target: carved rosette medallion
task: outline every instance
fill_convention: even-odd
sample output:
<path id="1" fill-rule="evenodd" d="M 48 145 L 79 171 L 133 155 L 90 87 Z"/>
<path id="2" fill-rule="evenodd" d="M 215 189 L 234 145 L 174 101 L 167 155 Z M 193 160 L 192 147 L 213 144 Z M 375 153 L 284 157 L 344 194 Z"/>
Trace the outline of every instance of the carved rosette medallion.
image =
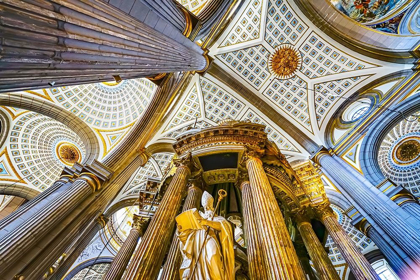
<path id="1" fill-rule="evenodd" d="M 269 68 L 272 74 L 274 74 L 277 78 L 282 79 L 289 79 L 295 75 L 296 71 L 300 70 L 302 63 L 302 58 L 300 53 L 298 49 L 291 45 L 287 44 L 282 44 L 276 48 L 274 52 L 269 57 Z"/>
<path id="2" fill-rule="evenodd" d="M 396 144 L 392 152 L 392 158 L 395 163 L 399 165 L 408 165 L 412 164 L 416 162 L 420 159 L 420 138 L 416 136 L 412 136 L 404 139 Z"/>
<path id="3" fill-rule="evenodd" d="M 71 143 L 67 142 L 60 142 L 56 147 L 56 154 L 59 160 L 64 164 L 70 166 L 77 162 L 80 162 L 82 158 L 82 154 L 77 146 Z"/>

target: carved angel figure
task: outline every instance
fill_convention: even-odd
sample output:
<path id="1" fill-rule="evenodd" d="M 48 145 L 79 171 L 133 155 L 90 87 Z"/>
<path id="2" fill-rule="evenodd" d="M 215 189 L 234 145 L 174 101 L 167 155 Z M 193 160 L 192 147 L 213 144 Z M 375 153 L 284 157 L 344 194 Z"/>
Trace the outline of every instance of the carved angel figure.
<path id="1" fill-rule="evenodd" d="M 214 210 L 213 204 L 215 199 L 207 192 L 204 192 L 201 202 L 205 212 L 201 212 L 197 213 L 197 209 L 187 210 L 191 212 L 190 219 L 197 221 L 196 226 L 181 226 L 182 221 L 178 217 L 184 216 L 184 222 L 187 215 L 182 215 L 186 212 L 177 217 L 178 229 L 178 235 L 180 242 L 180 248 L 183 259 L 180 269 L 180 278 L 184 280 L 235 280 L 234 271 L 234 250 L 233 246 L 234 242 L 233 237 L 232 228 L 229 222 L 221 216 L 213 216 Z M 208 234 L 205 234 L 208 226 Z"/>

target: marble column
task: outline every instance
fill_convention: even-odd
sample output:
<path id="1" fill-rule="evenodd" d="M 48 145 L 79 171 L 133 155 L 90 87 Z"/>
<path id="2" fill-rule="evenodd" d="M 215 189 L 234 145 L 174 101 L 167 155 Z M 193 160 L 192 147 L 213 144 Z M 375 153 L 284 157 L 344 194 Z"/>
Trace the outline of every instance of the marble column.
<path id="1" fill-rule="evenodd" d="M 61 0 L 41 1 L 23 1 L 5 0 L 0 3 L 2 14 L 0 39 L 2 46 L 0 53 L 0 92 L 17 91 L 17 90 L 63 86 L 123 79 L 150 77 L 169 72 L 203 70 L 209 65 L 204 52 L 198 45 L 188 39 L 178 30 L 169 26 L 164 20 L 151 27 L 141 20 L 129 16 L 117 8 L 103 1 L 65 1 Z M 175 8 L 178 14 L 185 20 L 181 12 Z M 159 0 L 159 2 L 173 2 L 170 0 Z"/>
<path id="2" fill-rule="evenodd" d="M 250 277 L 252 279 L 267 279 L 266 270 L 267 270 L 264 266 L 264 262 L 261 247 L 263 242 L 260 240 L 256 218 L 255 209 L 253 202 L 251 191 L 251 186 L 249 181 L 245 181 L 241 183 L 240 187 L 242 194 L 242 201 L 244 224 L 244 228 L 247 251 L 248 265 Z"/>
<path id="3" fill-rule="evenodd" d="M 176 232 L 173 237 L 172 241 L 166 261 L 161 275 L 161 279 L 170 280 L 175 280 L 180 279 L 179 271 L 182 259 L 180 251 L 180 243 Z M 188 189 L 188 193 L 183 206 L 182 212 L 194 208 L 200 209 L 200 201 L 203 191 L 196 183 L 192 183 Z"/>
<path id="4" fill-rule="evenodd" d="M 258 233 L 262 241 L 261 251 L 263 252 L 264 266 L 267 270 L 267 275 L 269 279 L 304 279 L 305 275 L 300 264 L 281 212 L 270 184 L 267 176 L 264 171 L 262 161 L 259 159 L 257 154 L 252 151 L 245 154 L 246 165 L 250 181 L 252 198 L 257 220 Z"/>
<path id="5" fill-rule="evenodd" d="M 356 279 L 360 280 L 371 279 L 375 279 L 380 280 L 379 276 L 377 275 L 375 271 L 367 260 L 359 250 L 354 242 L 347 234 L 344 229 L 340 225 L 334 212 L 330 207 L 326 205 L 321 206 L 317 207 L 316 211 L 320 219 L 325 226 L 329 234 L 332 238 Z"/>
<path id="6" fill-rule="evenodd" d="M 341 161 L 332 156 L 325 150 L 321 150 L 313 159 L 326 171 L 331 178 L 334 179 L 349 196 L 349 200 L 354 200 L 364 213 L 367 213 L 362 215 L 373 220 L 385 233 L 389 235 L 402 250 L 411 258 L 415 265 L 411 267 L 420 276 L 420 237 L 418 234 L 419 230 L 417 220 L 391 200 L 374 186 L 359 173 L 351 169 L 351 167 L 347 166 Z"/>
<path id="7" fill-rule="evenodd" d="M 395 251 L 399 249 L 395 245 L 393 246 L 372 226 L 364 219 L 361 222 L 358 227 L 365 235 L 371 239 L 380 250 L 385 257 L 387 261 L 391 267 L 399 277 L 403 280 L 415 279 L 419 277 L 415 273 L 406 262 L 400 255 L 400 254 Z"/>
<path id="8" fill-rule="evenodd" d="M 124 273 L 128 264 L 137 245 L 139 239 L 143 234 L 144 231 L 147 226 L 149 218 L 142 217 L 134 214 L 133 220 L 133 224 L 129 234 L 117 254 L 114 258 L 112 262 L 110 267 L 105 275 L 101 280 L 120 280 Z"/>
<path id="9" fill-rule="evenodd" d="M 45 234 L 51 230 L 83 201 L 86 197 L 95 192 L 100 188 L 101 184 L 99 180 L 94 174 L 88 173 L 82 173 L 65 192 L 62 192 L 53 199 L 47 204 L 41 207 L 32 213 L 31 217 L 22 222 L 18 227 L 12 222 L 2 230 L 3 234 L 0 240 L 0 254 L 2 257 L 0 260 L 0 275 L 12 278 L 19 273 L 19 268 L 26 265 L 25 261 L 27 257 L 31 257 L 25 253 L 27 253 L 45 238 Z"/>
<path id="10" fill-rule="evenodd" d="M 35 208 L 37 209 L 43 206 L 65 189 L 64 185 L 70 186 L 72 181 L 71 176 L 67 175 L 62 175 L 57 181 L 53 183 L 53 185 L 44 191 L 34 198 L 27 202 L 9 215 L 0 221 L 0 230 L 7 226 L 10 223 L 16 221 L 19 217 L 22 221 L 27 219 L 31 215 Z"/>
<path id="11" fill-rule="evenodd" d="M 398 204 L 399 206 L 410 214 L 417 219 L 420 219 L 420 205 L 417 199 L 412 194 L 407 191 L 406 192 L 402 192 L 390 198 L 394 201 L 394 202 Z"/>
<path id="12" fill-rule="evenodd" d="M 315 276 L 315 272 L 310 263 L 310 260 L 305 246 L 303 242 L 303 240 L 295 240 L 294 243 L 296 252 L 298 256 L 300 262 L 303 268 L 305 273 L 309 279 L 310 280 L 316 280 L 318 279 L 316 275 Z"/>
<path id="13" fill-rule="evenodd" d="M 146 231 L 141 243 L 135 253 L 134 256 L 127 269 L 126 279 L 135 280 L 144 280 L 155 279 L 158 275 L 159 271 L 173 232 L 173 228 L 175 224 L 175 218 L 180 208 L 184 192 L 185 192 L 187 181 L 191 173 L 191 155 L 186 158 L 174 162 L 178 166 L 174 176 L 165 193 L 161 202 Z"/>
<path id="14" fill-rule="evenodd" d="M 94 221 L 93 227 L 86 229 L 80 237 L 81 238 L 76 239 L 74 244 L 65 252 L 66 256 L 63 261 L 60 265 L 52 274 L 48 279 L 53 280 L 61 280 L 86 247 L 88 246 L 91 241 L 99 231 L 105 227 L 109 219 L 101 215 Z"/>
<path id="15" fill-rule="evenodd" d="M 308 253 L 314 265 L 320 279 L 329 280 L 341 280 L 329 257 L 314 231 L 310 222 L 309 219 L 299 214 L 296 217 L 297 227 L 300 233 Z"/>

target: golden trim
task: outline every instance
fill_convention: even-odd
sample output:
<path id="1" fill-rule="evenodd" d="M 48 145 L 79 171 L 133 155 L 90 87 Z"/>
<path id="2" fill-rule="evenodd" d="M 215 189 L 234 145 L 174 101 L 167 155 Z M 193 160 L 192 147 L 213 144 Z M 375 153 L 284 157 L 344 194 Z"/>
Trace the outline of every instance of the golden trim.
<path id="1" fill-rule="evenodd" d="M 8 164 L 12 170 L 14 174 L 19 180 L 13 179 L 0 179 L 0 181 L 4 181 L 19 182 L 23 182 L 24 184 L 28 184 L 27 183 L 19 174 L 15 168 L 15 167 L 11 161 L 11 160 L 8 153 L 7 147 L 5 147 L 3 151 L 0 153 L 0 157 L 4 155 L 5 155 L 6 160 Z"/>
<path id="2" fill-rule="evenodd" d="M 8 107 L 9 106 L 0 106 L 9 113 L 12 119 L 13 120 L 14 120 L 20 116 L 31 111 L 22 109 L 20 110 L 23 110 L 23 112 L 21 112 L 15 115 Z M 13 108 L 15 107 L 11 107 L 9 108 Z M 16 109 L 20 109 L 21 108 L 18 108 Z"/>
<path id="3" fill-rule="evenodd" d="M 396 87 L 397 89 L 394 94 L 388 97 L 382 105 L 374 111 L 370 112 L 370 116 L 362 123 L 357 125 L 359 128 L 363 126 L 374 117 L 377 116 L 378 111 L 380 110 L 393 99 L 394 96 L 400 92 L 402 88 L 408 84 L 413 79 L 418 75 L 420 75 L 420 73 L 417 73 L 411 76 L 407 81 L 400 85 L 401 81 L 395 84 L 389 91 L 393 91 Z M 336 153 L 339 153 L 347 147 L 344 147 L 348 144 L 347 141 L 352 138 L 355 134 L 360 134 L 358 129 L 356 130 L 355 130 L 344 139 L 343 142 L 336 147 L 335 148 Z M 375 85 L 371 87 L 365 91 L 364 92 L 368 91 L 372 89 L 372 90 L 382 85 L 399 79 L 403 80 L 404 78 L 399 77 L 397 78 L 391 79 L 377 85 Z"/>
<path id="4" fill-rule="evenodd" d="M 105 157 L 124 137 L 129 131 L 130 133 L 130 129 L 126 131 L 123 135 L 119 140 L 109 147 L 108 146 L 106 143 L 106 141 L 102 134 L 103 133 L 114 132 L 121 131 L 128 128 L 133 126 L 136 122 L 138 119 L 125 126 L 118 128 L 108 130 L 104 129 L 100 129 L 92 127 L 92 128 L 96 133 L 100 139 L 103 145 L 104 149 L 102 157 Z"/>
<path id="5" fill-rule="evenodd" d="M 38 93 L 34 91 L 28 90 L 24 92 L 26 92 L 30 94 L 32 94 L 48 100 L 52 102 L 54 102 L 50 96 L 49 96 L 48 92 L 44 89 L 41 90 L 44 92 L 44 95 Z"/>
<path id="6" fill-rule="evenodd" d="M 184 6 L 180 5 L 179 6 L 185 17 L 186 23 L 186 25 L 184 31 L 181 33 L 188 38 L 190 36 L 193 29 L 192 25 L 192 21 L 191 16 L 189 12 Z"/>

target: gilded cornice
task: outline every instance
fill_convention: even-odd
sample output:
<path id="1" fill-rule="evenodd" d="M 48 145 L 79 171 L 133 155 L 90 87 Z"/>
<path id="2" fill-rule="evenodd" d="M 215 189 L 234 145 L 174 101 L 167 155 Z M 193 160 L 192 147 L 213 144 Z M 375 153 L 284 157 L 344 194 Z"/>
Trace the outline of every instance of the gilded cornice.
<path id="1" fill-rule="evenodd" d="M 254 149 L 263 149 L 268 135 L 264 132 L 265 126 L 263 125 L 246 122 L 240 122 L 229 120 L 227 120 L 220 123 L 220 125 L 213 127 L 204 129 L 196 133 L 183 136 L 177 139 L 177 143 L 174 144 L 174 148 L 178 155 L 182 156 L 187 152 L 193 152 L 193 151 L 208 147 L 224 145 L 240 145 Z"/>

